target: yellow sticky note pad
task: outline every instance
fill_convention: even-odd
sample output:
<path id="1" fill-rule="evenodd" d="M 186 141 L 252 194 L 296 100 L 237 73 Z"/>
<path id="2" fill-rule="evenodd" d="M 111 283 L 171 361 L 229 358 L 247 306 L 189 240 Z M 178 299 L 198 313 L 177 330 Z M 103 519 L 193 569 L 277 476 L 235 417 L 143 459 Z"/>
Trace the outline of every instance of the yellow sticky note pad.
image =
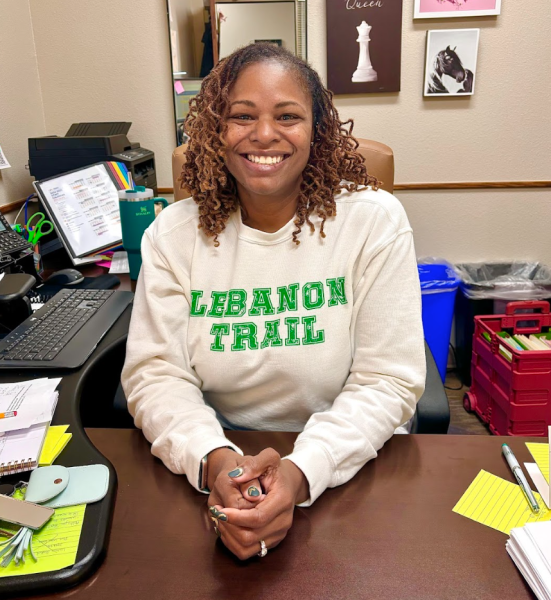
<path id="1" fill-rule="evenodd" d="M 546 480 L 549 484 L 549 444 L 545 443 L 525 443 L 535 461 Z"/>
<path id="2" fill-rule="evenodd" d="M 453 509 L 456 513 L 502 532 L 508 534 L 512 528 L 521 527 L 528 523 L 551 520 L 551 510 L 547 509 L 539 493 L 533 493 L 540 506 L 539 514 L 532 512 L 524 495 L 519 486 L 483 470 L 482 469 Z"/>
<path id="3" fill-rule="evenodd" d="M 43 446 L 39 461 L 39 466 L 46 466 L 51 465 L 54 461 L 56 459 L 72 437 L 72 433 L 66 433 L 69 426 L 67 425 L 60 426 L 50 426 Z"/>
<path id="4" fill-rule="evenodd" d="M 33 549 L 38 561 L 34 561 L 29 552 L 25 553 L 25 563 L 17 565 L 13 561 L 5 568 L 0 567 L 0 578 L 9 576 L 24 575 L 53 571 L 74 565 L 76 558 L 84 517 L 86 504 L 56 509 L 55 513 L 48 523 L 33 536 Z M 16 532 L 18 528 L 3 525 L 2 528 Z"/>

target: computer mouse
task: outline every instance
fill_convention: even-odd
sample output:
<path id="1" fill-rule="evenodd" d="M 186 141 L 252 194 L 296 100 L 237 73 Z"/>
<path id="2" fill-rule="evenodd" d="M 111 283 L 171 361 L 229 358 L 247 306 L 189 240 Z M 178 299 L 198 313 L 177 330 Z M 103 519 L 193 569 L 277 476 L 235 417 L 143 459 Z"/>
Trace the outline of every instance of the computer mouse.
<path id="1" fill-rule="evenodd" d="M 70 268 L 66 268 L 55 272 L 44 282 L 51 285 L 57 285 L 61 286 L 72 285 L 78 284 L 84 280 L 84 276 L 78 270 Z"/>

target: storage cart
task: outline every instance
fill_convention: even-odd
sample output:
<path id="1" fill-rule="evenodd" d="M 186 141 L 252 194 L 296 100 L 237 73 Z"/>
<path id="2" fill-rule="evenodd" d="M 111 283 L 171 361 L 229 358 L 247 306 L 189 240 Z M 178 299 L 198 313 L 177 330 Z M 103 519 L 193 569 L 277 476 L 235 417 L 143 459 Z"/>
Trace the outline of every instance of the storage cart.
<path id="1" fill-rule="evenodd" d="M 470 390 L 464 397 L 464 406 L 467 411 L 474 411 L 488 424 L 491 432 L 497 435 L 547 436 L 548 427 L 551 423 L 551 350 L 515 350 L 505 343 L 498 333 L 504 331 L 512 335 L 549 333 L 551 325 L 550 303 L 546 301 L 509 302 L 506 308 L 506 315 L 475 316 L 475 328 L 471 368 L 472 384 Z"/>

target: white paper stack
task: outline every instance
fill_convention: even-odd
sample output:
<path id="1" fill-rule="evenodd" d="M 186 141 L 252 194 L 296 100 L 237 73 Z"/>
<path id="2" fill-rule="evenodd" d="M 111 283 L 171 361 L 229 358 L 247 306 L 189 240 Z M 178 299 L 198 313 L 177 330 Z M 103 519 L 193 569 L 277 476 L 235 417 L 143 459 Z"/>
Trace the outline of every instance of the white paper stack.
<path id="1" fill-rule="evenodd" d="M 551 600 L 551 521 L 546 522 L 530 523 L 521 528 L 515 528 L 511 530 L 510 538 L 506 544 L 507 551 L 539 600 Z"/>
<path id="2" fill-rule="evenodd" d="M 551 509 L 551 487 L 549 484 L 549 466 L 551 463 L 551 443 L 545 444 L 530 444 L 526 443 L 537 462 L 535 463 L 524 463 L 526 469 L 532 479 L 535 486 L 542 498 L 548 508 Z M 539 459 L 535 456 L 531 446 L 538 447 L 538 451 L 537 455 Z M 551 441 L 551 425 L 548 429 L 548 442 Z"/>
<path id="3" fill-rule="evenodd" d="M 34 380 L 5 384 L 0 384 L 0 476 L 30 470 L 37 467 L 42 447 L 57 404 L 58 396 L 56 389 L 62 378 L 49 379 L 43 378 Z"/>
<path id="4" fill-rule="evenodd" d="M 128 255 L 126 251 L 118 251 L 113 253 L 111 266 L 108 273 L 116 274 L 130 273 Z"/>
<path id="5" fill-rule="evenodd" d="M 33 380 L 4 384 L 0 384 L 0 433 L 28 428 L 33 425 L 51 421 L 57 402 L 58 395 L 56 389 L 62 378 L 42 378 Z"/>

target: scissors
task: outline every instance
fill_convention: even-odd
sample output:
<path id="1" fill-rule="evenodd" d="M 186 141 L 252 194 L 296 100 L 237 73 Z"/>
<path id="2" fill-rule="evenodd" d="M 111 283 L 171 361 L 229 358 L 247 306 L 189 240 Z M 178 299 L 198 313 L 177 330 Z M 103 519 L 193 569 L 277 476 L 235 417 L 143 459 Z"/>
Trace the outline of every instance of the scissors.
<path id="1" fill-rule="evenodd" d="M 46 220 L 45 213 L 37 212 L 28 220 L 26 225 L 29 237 L 28 240 L 33 246 L 45 235 L 49 234 L 53 231 L 54 227 L 51 221 Z M 32 232 L 30 227 L 31 223 L 36 217 L 38 220 L 32 230 Z"/>

